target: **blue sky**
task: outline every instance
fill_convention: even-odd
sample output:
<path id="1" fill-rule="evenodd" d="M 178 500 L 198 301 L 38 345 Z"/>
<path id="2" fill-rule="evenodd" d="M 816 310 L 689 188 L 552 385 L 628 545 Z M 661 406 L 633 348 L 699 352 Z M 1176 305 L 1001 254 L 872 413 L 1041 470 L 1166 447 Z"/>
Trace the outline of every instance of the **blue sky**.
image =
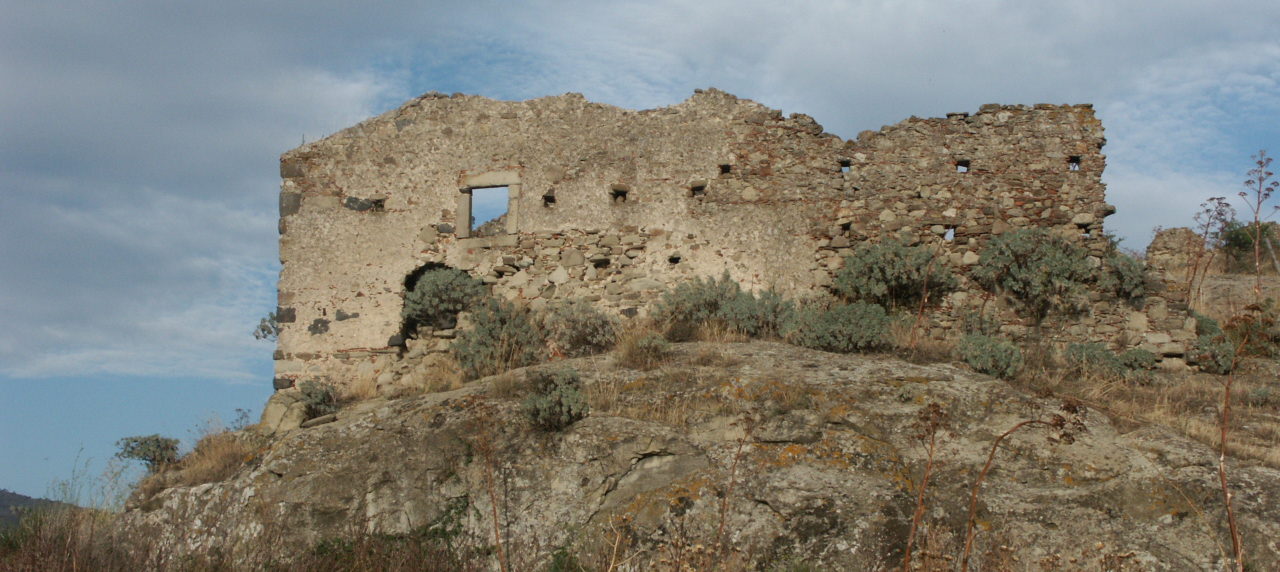
<path id="1" fill-rule="evenodd" d="M 468 92 L 509 100 L 579 91 L 593 100 L 637 109 L 674 104 L 711 85 L 789 112 L 807 113 L 844 138 L 907 118 L 976 110 L 982 103 L 1093 103 L 1107 128 L 1109 200 L 1120 209 L 1106 224 L 1130 247 L 1144 247 L 1154 225 L 1185 226 L 1199 203 L 1209 196 L 1234 196 L 1258 149 L 1280 153 L 1280 3 L 1257 1 L 1074 2 L 873 0 L 825 1 L 442 2 L 224 1 L 216 2 L 3 0 L 0 23 L 0 361 L 0 487 L 38 496 L 51 480 L 69 477 L 78 459 L 102 465 L 125 435 L 160 433 L 183 438 L 213 414 L 229 421 L 237 407 L 258 411 L 270 392 L 271 346 L 250 337 L 258 318 L 275 306 L 277 155 L 306 140 L 314 140 L 427 91 Z"/>

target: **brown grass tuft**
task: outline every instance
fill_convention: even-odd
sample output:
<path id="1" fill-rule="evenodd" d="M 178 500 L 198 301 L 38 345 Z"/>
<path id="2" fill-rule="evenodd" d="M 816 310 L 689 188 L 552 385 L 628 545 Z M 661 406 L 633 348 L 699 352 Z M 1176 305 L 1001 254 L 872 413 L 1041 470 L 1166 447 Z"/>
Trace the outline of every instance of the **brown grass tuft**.
<path id="1" fill-rule="evenodd" d="M 615 352 L 614 363 L 620 367 L 647 371 L 658 367 L 670 360 L 670 345 L 656 327 L 651 324 L 640 324 L 623 332 L 619 339 Z"/>

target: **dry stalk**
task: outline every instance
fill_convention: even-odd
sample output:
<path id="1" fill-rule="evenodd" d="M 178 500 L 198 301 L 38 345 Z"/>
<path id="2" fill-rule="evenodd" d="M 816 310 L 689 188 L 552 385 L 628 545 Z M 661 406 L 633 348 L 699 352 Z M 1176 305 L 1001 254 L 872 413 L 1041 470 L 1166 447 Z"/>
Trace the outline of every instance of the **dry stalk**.
<path id="1" fill-rule="evenodd" d="M 1083 421 L 1085 409 L 1072 399 L 1063 403 L 1059 409 L 1067 415 L 1056 414 L 1047 419 L 1029 419 L 1021 421 L 997 437 L 989 450 L 989 454 L 982 470 L 972 487 L 969 509 L 966 525 L 966 537 L 961 560 L 961 572 L 968 572 L 975 531 L 977 505 L 980 489 L 993 464 L 996 453 L 1002 441 L 1022 428 L 1030 426 L 1042 426 L 1060 431 L 1057 438 L 1050 437 L 1051 441 L 1059 441 L 1069 444 L 1075 441 L 1075 433 L 1087 431 Z"/>
<path id="2" fill-rule="evenodd" d="M 937 430 L 945 425 L 947 417 L 945 409 L 937 403 L 931 403 L 920 411 L 916 425 L 919 431 L 916 435 L 917 440 L 928 440 L 927 459 L 924 474 L 918 490 L 915 510 L 908 536 L 902 568 L 903 572 L 910 570 L 910 565 L 914 540 L 925 511 L 925 499 L 928 486 L 935 464 L 935 458 L 937 435 Z"/>
<path id="3" fill-rule="evenodd" d="M 495 447 L 489 429 L 478 431 L 473 443 L 476 450 L 481 456 L 483 460 L 485 483 L 491 507 L 492 526 L 495 550 L 499 561 L 500 571 L 509 572 L 507 557 L 502 541 L 502 536 L 498 508 L 498 502 L 494 474 L 495 463 L 494 452 Z M 479 421 L 479 427 L 493 427 L 492 422 L 487 422 L 482 418 L 489 417 L 488 412 L 483 412 Z"/>
<path id="4" fill-rule="evenodd" d="M 1238 345 L 1235 353 L 1232 357 L 1232 365 L 1224 383 L 1223 400 L 1220 424 L 1220 446 L 1219 451 L 1218 474 L 1226 512 L 1232 544 L 1236 572 L 1244 572 L 1244 559 L 1241 536 L 1233 505 L 1234 496 L 1229 486 L 1226 462 L 1228 451 L 1228 439 L 1231 408 L 1231 395 L 1235 377 L 1236 363 L 1249 340 L 1247 334 Z"/>
<path id="5" fill-rule="evenodd" d="M 725 552 L 728 544 L 725 538 L 725 530 L 727 522 L 727 516 L 728 504 L 736 485 L 736 470 L 743 453 L 745 444 L 754 427 L 754 421 L 749 417 L 743 420 L 745 424 L 743 435 L 739 438 L 732 463 L 730 469 L 728 489 L 722 499 L 719 514 L 719 521 L 716 539 L 717 550 L 722 560 L 725 556 Z"/>

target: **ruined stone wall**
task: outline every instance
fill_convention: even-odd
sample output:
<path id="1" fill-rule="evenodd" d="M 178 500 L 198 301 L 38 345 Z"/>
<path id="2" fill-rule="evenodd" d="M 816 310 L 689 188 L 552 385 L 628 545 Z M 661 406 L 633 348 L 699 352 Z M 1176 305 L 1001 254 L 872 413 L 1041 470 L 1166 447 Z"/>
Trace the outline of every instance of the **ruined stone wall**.
<path id="1" fill-rule="evenodd" d="M 430 94 L 332 136 L 286 153 L 281 159 L 281 219 L 280 336 L 276 357 L 278 384 L 322 376 L 335 381 L 381 369 L 399 350 L 405 276 L 427 263 L 441 263 L 479 276 L 500 296 L 538 306 L 555 299 L 584 298 L 623 316 L 639 313 L 666 286 L 698 276 L 728 274 L 749 289 L 775 288 L 796 298 L 821 293 L 847 253 L 861 241 L 896 235 L 934 246 L 960 272 L 977 261 L 988 237 L 1021 226 L 1052 227 L 1087 244 L 1099 255 L 1105 244 L 1101 220 L 1115 209 L 1104 203 L 1102 129 L 1089 106 L 985 106 L 976 113 L 907 121 L 846 141 L 827 133 L 808 116 L 781 112 L 711 89 L 669 108 L 634 111 L 589 102 L 575 94 L 518 102 Z M 470 192 L 495 185 L 510 189 L 504 233 L 490 237 L 470 237 Z M 932 319 L 935 336 L 946 336 L 958 309 L 973 302 L 971 292 L 960 292 Z M 1124 326 L 1130 315 L 1099 318 Z"/>

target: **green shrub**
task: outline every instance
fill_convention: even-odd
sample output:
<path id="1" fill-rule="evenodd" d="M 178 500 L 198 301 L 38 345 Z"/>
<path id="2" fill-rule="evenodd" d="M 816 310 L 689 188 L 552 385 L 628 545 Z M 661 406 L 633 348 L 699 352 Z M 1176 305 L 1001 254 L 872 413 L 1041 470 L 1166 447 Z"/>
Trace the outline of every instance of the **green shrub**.
<path id="1" fill-rule="evenodd" d="M 957 348 L 961 358 L 978 372 L 1002 378 L 1009 379 L 1015 376 L 1022 366 L 1023 361 L 1021 352 L 1017 346 L 1006 340 L 990 336 L 977 334 L 963 336 Z"/>
<path id="2" fill-rule="evenodd" d="M 1156 355 L 1152 352 L 1142 349 L 1135 348 L 1124 351 L 1117 356 L 1121 366 L 1131 371 L 1150 370 L 1155 368 L 1158 360 Z"/>
<path id="3" fill-rule="evenodd" d="M 998 335 L 1002 324 L 998 318 L 992 315 L 985 314 L 978 310 L 967 308 L 960 312 L 958 319 L 960 331 L 965 334 L 971 334 L 987 336 L 994 336 Z"/>
<path id="4" fill-rule="evenodd" d="M 856 302 L 826 309 L 818 305 L 812 305 L 798 310 L 783 332 L 787 340 L 799 346 L 833 352 L 848 353 L 885 346 L 885 338 L 890 320 L 883 308 L 879 305 Z"/>
<path id="5" fill-rule="evenodd" d="M 336 389 L 330 384 L 309 381 L 305 381 L 299 384 L 302 400 L 306 407 L 308 419 L 337 412 L 339 408 Z"/>
<path id="6" fill-rule="evenodd" d="M 656 321 L 667 323 L 685 322 L 691 324 L 702 324 L 715 318 L 723 301 L 734 298 L 741 293 L 741 288 L 726 272 L 720 279 L 712 278 L 699 278 L 678 284 L 674 288 L 664 291 L 659 301 L 655 304 L 652 315 Z"/>
<path id="7" fill-rule="evenodd" d="M 1242 312 L 1230 318 L 1222 328 L 1223 333 L 1237 346 L 1240 355 L 1260 357 L 1275 357 L 1280 354 L 1280 325 L 1278 325 L 1278 310 L 1274 301 L 1268 297 L 1262 304 L 1251 304 Z"/>
<path id="8" fill-rule="evenodd" d="M 534 426 L 545 431 L 559 431 L 586 417 L 589 412 L 589 406 L 581 388 L 580 378 L 575 370 L 566 368 L 552 371 L 541 371 L 532 373 L 530 379 L 532 394 L 523 403 L 523 412 Z"/>
<path id="9" fill-rule="evenodd" d="M 542 317 L 542 326 L 548 340 L 555 348 L 572 357 L 601 353 L 613 347 L 617 340 L 617 321 L 603 314 L 589 303 L 574 299 L 566 303 L 551 306 Z"/>
<path id="10" fill-rule="evenodd" d="M 958 282 L 948 266 L 936 258 L 933 252 L 922 246 L 912 247 L 897 239 L 874 244 L 863 242 L 852 255 L 845 258 L 844 267 L 834 276 L 834 291 L 847 301 L 861 301 L 880 305 L 891 309 L 916 307 L 927 293 L 929 300 L 936 303 L 958 286 Z"/>
<path id="11" fill-rule="evenodd" d="M 1254 273 L 1254 241 L 1257 230 L 1253 222 L 1231 220 L 1226 223 L 1221 232 L 1223 248 L 1227 258 L 1228 271 Z M 1263 245 L 1269 240 L 1275 241 L 1274 224 L 1263 222 L 1261 226 L 1261 232 Z"/>
<path id="12" fill-rule="evenodd" d="M 499 373 L 538 362 L 543 356 L 545 348 L 545 338 L 527 309 L 516 307 L 507 302 L 489 298 L 475 306 L 471 315 L 471 327 L 460 332 L 451 347 L 454 357 L 459 364 L 466 379 L 474 379 Z"/>
<path id="13" fill-rule="evenodd" d="M 1196 328 L 1195 332 L 1197 336 L 1203 336 L 1207 335 L 1214 336 L 1219 335 L 1223 333 L 1222 329 L 1219 323 L 1214 319 L 1199 313 L 1192 310 L 1190 315 L 1195 318 Z"/>
<path id="14" fill-rule="evenodd" d="M 1019 302 L 1025 314 L 1038 324 L 1051 313 L 1073 313 L 1083 308 L 1087 298 L 1087 283 L 1096 275 L 1088 260 L 1089 253 L 1085 248 L 1056 233 L 1039 228 L 1010 231 L 994 238 L 982 253 L 981 259 L 972 272 L 972 278 L 990 292 L 1007 294 Z"/>
<path id="15" fill-rule="evenodd" d="M 1067 365 L 1075 371 L 1083 375 L 1122 375 L 1126 369 L 1122 364 L 1117 355 L 1099 343 L 1074 343 L 1067 346 L 1064 356 Z"/>
<path id="16" fill-rule="evenodd" d="M 143 436 L 132 436 L 123 438 L 116 442 L 120 450 L 114 456 L 124 459 L 130 459 L 143 461 L 150 472 L 155 472 L 163 466 L 174 463 L 178 460 L 178 439 L 164 437 L 157 434 Z"/>
<path id="17" fill-rule="evenodd" d="M 766 290 L 757 295 L 743 291 L 722 302 L 715 314 L 714 318 L 736 332 L 752 337 L 760 338 L 776 336 L 782 330 L 783 326 L 795 310 L 795 305 L 773 290 Z"/>
<path id="18" fill-rule="evenodd" d="M 1237 348 L 1235 343 L 1228 337 L 1222 334 L 1215 335 L 1207 334 L 1199 336 L 1189 356 L 1191 362 L 1197 364 L 1204 371 L 1216 374 L 1229 374 L 1235 367 Z"/>
<path id="19" fill-rule="evenodd" d="M 1126 300 L 1141 300 L 1147 293 L 1148 274 L 1145 263 L 1121 252 L 1114 252 L 1105 259 L 1103 271 L 1098 278 L 1098 285 L 1101 290 Z"/>
<path id="20" fill-rule="evenodd" d="M 447 329 L 454 327 L 458 314 L 470 308 L 486 294 L 483 283 L 462 270 L 441 267 L 427 270 L 417 277 L 411 288 L 406 291 L 402 313 L 405 323 L 406 333 L 412 334 L 418 326 Z"/>
<path id="21" fill-rule="evenodd" d="M 776 336 L 795 306 L 772 290 L 765 291 L 757 295 L 744 290 L 725 273 L 721 278 L 696 279 L 678 284 L 675 288 L 665 291 L 653 310 L 653 319 L 665 325 L 669 338 L 679 341 L 689 336 L 695 328 L 715 323 L 722 324 L 733 331 L 752 337 Z"/>

